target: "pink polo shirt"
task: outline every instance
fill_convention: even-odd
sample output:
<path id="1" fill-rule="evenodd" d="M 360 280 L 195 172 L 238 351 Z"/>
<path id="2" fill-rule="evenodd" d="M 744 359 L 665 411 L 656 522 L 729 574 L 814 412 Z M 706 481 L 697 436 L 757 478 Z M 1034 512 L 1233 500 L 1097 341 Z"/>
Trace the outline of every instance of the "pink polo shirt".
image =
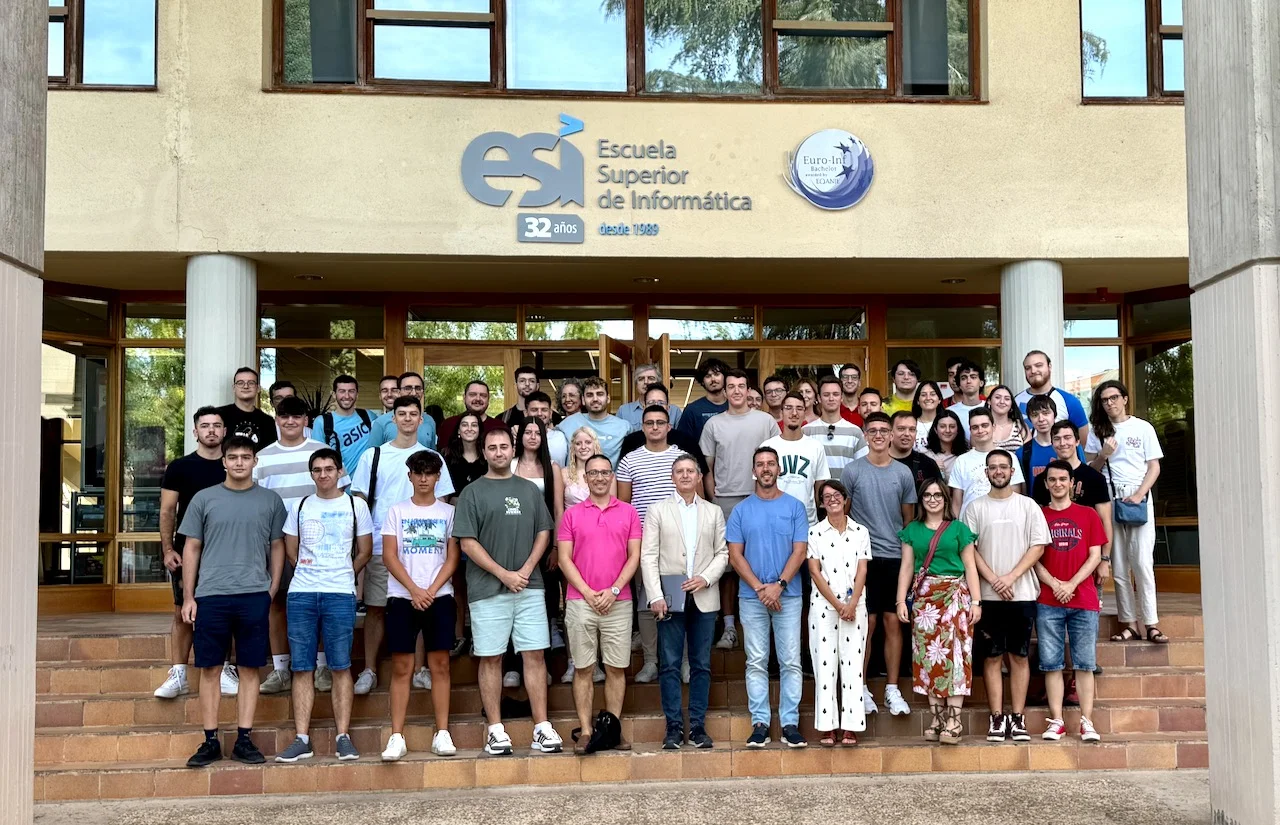
<path id="1" fill-rule="evenodd" d="M 573 541 L 572 560 L 587 584 L 594 590 L 607 590 L 613 586 L 627 561 L 629 540 L 642 538 L 642 529 L 638 514 L 633 506 L 612 497 L 603 511 L 588 499 L 567 509 L 561 519 L 557 537 L 559 541 Z M 583 599 L 581 593 L 572 585 L 568 585 L 566 599 Z M 631 589 L 629 583 L 621 588 L 618 600 L 631 600 Z"/>

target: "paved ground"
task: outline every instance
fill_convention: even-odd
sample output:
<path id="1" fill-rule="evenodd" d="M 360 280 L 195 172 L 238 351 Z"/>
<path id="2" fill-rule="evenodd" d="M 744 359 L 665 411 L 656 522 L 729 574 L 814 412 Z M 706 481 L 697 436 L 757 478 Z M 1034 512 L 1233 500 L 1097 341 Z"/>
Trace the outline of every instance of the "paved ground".
<path id="1" fill-rule="evenodd" d="M 208 799 L 173 801 L 44 804 L 36 806 L 36 825 L 187 825 L 274 823 L 314 825 L 354 822 L 382 825 L 441 823 L 546 823 L 550 825 L 673 825 L 750 822 L 759 825 L 838 822 L 842 825 L 904 825 L 908 823 L 945 822 L 949 825 L 1001 825 L 1020 822 L 1060 825 L 1207 825 L 1210 821 L 1208 782 L 1206 771 L 1086 772 L 1071 774 L 940 775 L 773 779 L 555 787 L 519 787 L 466 791 Z"/>

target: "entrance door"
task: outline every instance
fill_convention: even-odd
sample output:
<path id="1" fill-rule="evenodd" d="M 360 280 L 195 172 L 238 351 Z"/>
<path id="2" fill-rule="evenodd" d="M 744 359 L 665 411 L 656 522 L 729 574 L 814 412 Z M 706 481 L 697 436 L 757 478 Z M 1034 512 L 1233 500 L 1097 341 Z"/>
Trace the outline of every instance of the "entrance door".
<path id="1" fill-rule="evenodd" d="M 829 374 L 837 374 L 840 367 L 848 363 L 860 364 L 866 374 L 866 346 L 850 345 L 834 342 L 818 346 L 794 345 L 768 346 L 760 348 L 759 373 L 761 382 L 773 374 L 780 374 L 790 385 L 802 378 L 817 379 Z"/>
<path id="2" fill-rule="evenodd" d="M 649 353 L 649 361 L 658 364 L 663 381 L 667 383 L 670 389 L 671 371 L 671 361 L 670 338 L 668 334 L 664 334 L 656 339 L 649 339 L 648 345 Z"/>
<path id="3" fill-rule="evenodd" d="M 630 401 L 633 389 L 632 376 L 634 357 L 633 348 L 602 333 L 599 340 L 599 353 L 598 374 L 610 388 L 613 411 Z"/>
<path id="4" fill-rule="evenodd" d="M 514 371 L 520 364 L 520 350 L 513 347 L 501 347 L 448 344 L 405 348 L 407 370 L 420 371 L 424 378 L 424 410 L 432 405 L 440 406 L 444 418 L 463 412 L 463 393 L 468 381 L 484 380 L 490 387 L 489 415 L 499 415 L 508 405 L 507 399 L 515 398 Z"/>

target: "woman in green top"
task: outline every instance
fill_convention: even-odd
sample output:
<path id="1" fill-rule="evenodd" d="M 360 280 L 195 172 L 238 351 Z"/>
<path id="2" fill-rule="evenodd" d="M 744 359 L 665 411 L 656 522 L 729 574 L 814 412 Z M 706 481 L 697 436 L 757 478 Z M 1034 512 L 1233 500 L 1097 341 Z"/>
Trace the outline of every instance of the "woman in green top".
<path id="1" fill-rule="evenodd" d="M 948 491 L 938 479 L 928 479 L 919 488 L 915 519 L 898 534 L 903 546 L 897 597 L 898 619 L 912 626 L 912 653 L 914 692 L 927 696 L 934 716 L 924 735 L 927 740 L 957 745 L 962 735 L 960 713 L 964 697 L 970 695 L 972 678 L 972 629 L 981 618 L 979 579 L 975 564 L 975 534 L 962 522 L 953 518 Z M 909 612 L 906 599 L 914 586 L 914 606 Z M 935 554 L 920 576 L 937 535 Z"/>

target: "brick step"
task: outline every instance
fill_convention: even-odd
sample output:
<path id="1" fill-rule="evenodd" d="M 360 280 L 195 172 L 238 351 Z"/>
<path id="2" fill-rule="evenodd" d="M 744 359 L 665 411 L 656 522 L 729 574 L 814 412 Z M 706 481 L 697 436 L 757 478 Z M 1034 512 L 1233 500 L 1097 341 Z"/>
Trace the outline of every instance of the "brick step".
<path id="1" fill-rule="evenodd" d="M 585 756 L 532 754 L 521 746 L 511 757 L 492 757 L 473 750 L 460 750 L 458 756 L 442 758 L 414 750 L 398 764 L 383 764 L 371 750 L 356 763 L 341 763 L 327 757 L 293 765 L 270 762 L 260 766 L 246 766 L 227 760 L 204 770 L 186 769 L 167 759 L 108 765 L 72 764 L 36 769 L 34 794 L 37 801 L 404 790 L 601 782 L 659 781 L 748 777 L 976 771 L 988 772 L 1057 770 L 1206 768 L 1209 750 L 1204 735 L 1192 733 L 1130 734 L 1090 745 L 1073 738 L 1054 743 L 1043 742 L 991 744 L 970 736 L 959 746 L 933 745 L 914 738 L 867 738 L 855 747 L 788 749 L 775 743 L 759 751 L 723 740 L 710 750 L 660 751 L 656 745 L 637 745 L 634 750 Z"/>

